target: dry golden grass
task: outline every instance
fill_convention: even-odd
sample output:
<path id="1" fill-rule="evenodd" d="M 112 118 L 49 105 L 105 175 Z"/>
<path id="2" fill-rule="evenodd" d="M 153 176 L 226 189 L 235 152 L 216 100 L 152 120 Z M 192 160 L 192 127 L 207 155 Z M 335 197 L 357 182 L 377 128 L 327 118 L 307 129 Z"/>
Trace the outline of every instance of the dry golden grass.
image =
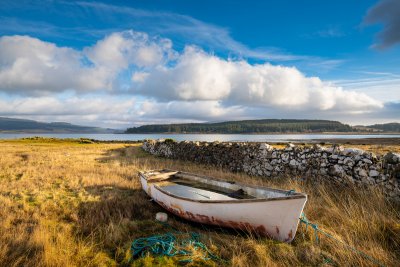
<path id="1" fill-rule="evenodd" d="M 400 261 L 400 220 L 399 207 L 385 200 L 378 190 L 372 190 L 314 184 L 297 179 L 284 178 L 272 180 L 251 177 L 243 174 L 234 174 L 215 167 L 157 158 L 144 153 L 138 145 L 110 144 L 82 144 L 72 141 L 59 141 L 33 140 L 29 141 L 0 141 L 0 266 L 128 266 L 127 254 L 132 241 L 137 238 L 170 231 L 154 221 L 155 213 L 163 209 L 150 201 L 141 189 L 137 177 L 138 170 L 164 168 L 177 169 L 222 178 L 227 178 L 255 184 L 291 189 L 309 194 L 309 199 L 305 211 L 309 218 L 335 237 L 363 251 L 389 266 L 397 266 Z M 371 262 L 348 249 L 322 236 L 320 244 L 315 243 L 313 232 L 300 228 L 293 243 L 285 244 L 263 238 L 259 238 L 223 229 L 192 224 L 170 215 L 170 224 L 184 231 L 196 231 L 202 234 L 203 240 L 214 253 L 228 261 L 231 266 L 373 266 Z M 176 264 L 175 259 L 146 257 L 133 262 L 133 266 L 172 266 Z M 218 261 L 195 261 L 192 266 L 221 265 Z"/>

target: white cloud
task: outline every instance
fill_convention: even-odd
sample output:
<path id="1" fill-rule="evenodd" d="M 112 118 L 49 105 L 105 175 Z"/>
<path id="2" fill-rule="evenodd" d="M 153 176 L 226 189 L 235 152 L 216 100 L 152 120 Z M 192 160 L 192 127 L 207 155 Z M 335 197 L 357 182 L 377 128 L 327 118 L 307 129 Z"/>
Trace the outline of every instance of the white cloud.
<path id="1" fill-rule="evenodd" d="M 138 71 L 136 73 L 135 71 L 131 77 L 132 82 L 144 82 L 148 76 L 149 74 L 149 73 Z"/>
<path id="2" fill-rule="evenodd" d="M 146 101 L 137 106 L 138 114 L 143 118 L 149 118 L 153 120 L 156 118 L 171 119 L 176 120 L 209 121 L 224 120 L 228 118 L 237 118 L 246 115 L 246 108 L 239 106 L 224 106 L 218 101 L 173 101 L 166 103 L 161 103 L 154 101 Z"/>
<path id="3" fill-rule="evenodd" d="M 56 121 L 72 122 L 77 124 L 121 128 L 125 128 L 130 125 L 138 117 L 136 111 L 135 102 L 134 98 L 122 99 L 118 97 L 102 96 L 92 96 L 63 98 L 55 96 L 47 96 L 43 97 L 18 97 L 7 101 L 0 99 L 0 116 L 27 118 L 38 120 L 51 122 Z"/>
<path id="4" fill-rule="evenodd" d="M 217 100 L 225 98 L 229 94 L 231 86 L 229 80 L 232 69 L 229 63 L 215 56 L 208 56 L 192 47 L 188 47 L 183 55 L 179 59 L 175 67 L 169 68 L 167 67 L 157 68 L 150 72 L 146 80 L 142 89 L 142 93 L 146 94 L 150 94 L 160 99 L 177 100 Z"/>
<path id="5" fill-rule="evenodd" d="M 151 39 L 146 33 L 136 32 L 131 30 L 129 31 L 119 32 L 113 33 L 96 43 L 93 47 L 89 47 L 85 49 L 86 54 L 93 63 L 98 66 L 105 66 L 113 70 L 118 71 L 122 69 L 126 69 L 129 65 L 135 65 L 141 67 L 151 67 L 163 63 L 165 59 L 168 59 L 173 56 L 172 45 L 171 41 L 166 39 L 159 39 L 155 38 Z"/>
<path id="6" fill-rule="evenodd" d="M 192 46 L 187 46 L 182 54 L 178 55 L 172 49 L 171 41 L 164 39 L 151 39 L 147 34 L 130 31 L 112 34 L 97 42 L 94 46 L 85 48 L 83 52 L 62 47 L 27 36 L 5 36 L 0 39 L 0 82 L 4 91 L 28 94 L 65 91 L 71 89 L 78 92 L 100 90 L 112 91 L 118 76 L 123 70 L 134 69 L 131 80 L 136 83 L 144 82 L 138 88 L 140 93 L 164 101 L 222 101 L 225 105 L 260 106 L 272 107 L 321 110 L 344 109 L 353 112 L 362 112 L 383 107 L 382 103 L 362 93 L 350 91 L 324 83 L 318 77 L 305 77 L 297 68 L 264 64 L 252 65 L 245 61 L 230 61 L 206 53 L 200 49 Z M 90 62 L 85 64 L 86 57 Z"/>
<path id="7" fill-rule="evenodd" d="M 141 94 L 150 96 L 162 101 L 180 100 L 185 101 L 221 101 L 226 104 L 234 105 L 274 107 L 285 109 L 326 110 L 345 109 L 352 112 L 363 112 L 383 107 L 382 103 L 362 93 L 343 90 L 342 88 L 325 83 L 316 77 L 306 77 L 300 71 L 293 67 L 275 66 L 267 63 L 263 64 L 252 65 L 245 61 L 233 61 L 225 60 L 213 55 L 208 54 L 197 48 L 188 46 L 173 67 L 166 66 L 153 69 L 138 90 Z"/>
<path id="8" fill-rule="evenodd" d="M 317 77 L 307 77 L 296 68 L 269 64 L 251 64 L 246 61 L 225 59 L 205 52 L 200 48 L 188 45 L 181 54 L 173 50 L 171 40 L 155 37 L 151 37 L 145 33 L 130 31 L 112 33 L 91 46 L 78 50 L 57 45 L 27 36 L 4 36 L 0 38 L 0 90 L 7 95 L 15 95 L 7 100 L 0 99 L 0 116 L 32 116 L 52 121 L 59 120 L 111 126 L 120 125 L 128 126 L 134 123 L 159 122 L 165 123 L 183 121 L 215 121 L 257 118 L 300 118 L 345 118 L 350 114 L 365 114 L 382 110 L 383 103 L 359 91 L 346 90 L 331 83 L 323 82 Z M 59 94 L 65 91 L 71 92 L 69 97 Z M 133 97 L 139 98 L 141 102 L 134 102 Z"/>
<path id="9" fill-rule="evenodd" d="M 134 106 L 134 100 L 122 100 L 116 97 L 93 96 L 81 98 L 73 97 L 65 99 L 57 97 L 45 96 L 47 97 L 21 97 L 6 101 L 0 99 L 0 114 L 4 116 L 9 115 L 87 115 L 92 115 L 108 113 L 111 114 L 116 114 L 129 113 Z"/>
<path id="10" fill-rule="evenodd" d="M 12 93 L 18 93 L 34 95 L 71 90 L 78 92 L 86 92 L 104 90 L 112 91 L 119 73 L 131 67 L 142 68 L 154 67 L 159 64 L 164 64 L 166 60 L 171 59 L 175 56 L 170 40 L 158 38 L 149 38 L 147 34 L 130 31 L 126 31 L 112 34 L 99 41 L 93 46 L 87 47 L 80 51 L 65 47 L 59 47 L 51 43 L 27 36 L 4 36 L 0 38 L 0 90 Z"/>
<path id="11" fill-rule="evenodd" d="M 345 80 L 340 80 L 332 81 L 336 84 L 355 92 L 364 92 L 369 96 L 375 99 L 385 102 L 389 102 L 395 100 L 400 100 L 400 77 L 398 74 L 388 73 L 371 72 L 362 73 L 368 75 L 364 78 L 351 79 Z"/>
<path id="12" fill-rule="evenodd" d="M 119 33 L 113 33 L 107 37 L 97 42 L 94 47 L 90 47 L 86 48 L 86 53 L 89 59 L 96 65 L 103 65 L 112 70 L 114 69 L 116 70 L 120 69 L 127 68 L 129 63 L 129 58 L 127 58 L 127 55 L 130 51 L 130 47 L 133 45 L 131 40 L 126 39 Z"/>
<path id="13" fill-rule="evenodd" d="M 81 63 L 82 57 L 80 52 L 70 48 L 62 47 L 58 47 L 52 43 L 42 41 L 38 39 L 27 36 L 5 36 L 0 38 L 0 90 L 12 93 L 37 94 L 48 92 L 56 92 L 71 89 L 77 89 L 85 91 L 104 89 L 109 87 L 110 78 L 105 68 L 99 67 L 98 68 L 85 66 Z"/>
<path id="14" fill-rule="evenodd" d="M 229 119 L 246 115 L 244 107 L 224 107 L 217 101 L 174 101 L 167 103 L 161 103 L 147 100 L 143 102 L 138 102 L 133 98 L 127 99 L 123 99 L 119 97 L 101 96 L 93 96 L 64 98 L 55 96 L 51 97 L 20 97 L 5 101 L 0 99 L 0 116 L 29 118 L 37 120 L 52 121 L 64 121 L 87 125 L 96 125 L 105 127 L 126 128 L 135 123 L 141 124 L 151 122 L 163 123 L 168 122 L 196 121 L 201 122 L 211 120 L 215 121 Z"/>

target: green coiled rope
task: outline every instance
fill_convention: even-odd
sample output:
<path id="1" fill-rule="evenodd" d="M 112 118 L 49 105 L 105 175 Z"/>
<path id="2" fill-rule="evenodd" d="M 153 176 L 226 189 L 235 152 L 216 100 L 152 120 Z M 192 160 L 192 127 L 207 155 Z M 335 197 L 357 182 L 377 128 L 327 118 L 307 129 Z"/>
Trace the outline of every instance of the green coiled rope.
<path id="1" fill-rule="evenodd" d="M 131 247 L 131 261 L 135 258 L 140 257 L 144 257 L 149 254 L 156 256 L 167 256 L 171 257 L 178 256 L 183 258 L 177 261 L 183 263 L 192 262 L 195 255 L 194 256 L 193 250 L 195 251 L 202 250 L 205 256 L 197 257 L 203 260 L 210 260 L 210 259 L 224 262 L 224 260 L 213 254 L 207 247 L 207 246 L 200 241 L 200 234 L 193 232 L 186 233 L 177 231 L 169 232 L 165 234 L 151 236 L 149 237 L 139 238 L 133 241 Z M 184 249 L 188 247 L 192 247 L 192 250 Z M 185 235 L 189 237 L 183 238 L 181 237 Z"/>

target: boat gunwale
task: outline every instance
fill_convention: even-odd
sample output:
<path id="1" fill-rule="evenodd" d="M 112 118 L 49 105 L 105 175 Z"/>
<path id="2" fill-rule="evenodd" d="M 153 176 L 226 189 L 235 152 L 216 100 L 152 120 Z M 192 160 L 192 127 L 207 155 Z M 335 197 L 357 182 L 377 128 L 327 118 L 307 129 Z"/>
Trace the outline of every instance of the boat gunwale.
<path id="1" fill-rule="evenodd" d="M 291 195 L 280 197 L 264 198 L 246 199 L 224 200 L 196 200 L 189 198 L 178 196 L 167 191 L 162 188 L 156 184 L 154 184 L 154 188 L 167 195 L 171 197 L 183 200 L 200 203 L 223 203 L 227 204 L 246 203 L 261 202 L 274 201 L 295 199 L 299 199 L 303 198 L 307 199 L 307 195 L 303 193 L 297 192 Z M 286 193 L 291 190 L 283 190 L 272 188 L 261 186 L 253 186 L 235 182 L 234 184 L 240 186 L 249 187 L 255 189 L 262 189 L 282 193 Z M 215 179 L 207 176 L 184 172 L 178 171 L 177 170 L 177 174 L 182 174 L 195 176 L 216 181 L 229 183 L 228 181 L 224 180 Z M 144 172 L 139 172 L 139 176 L 140 174 L 148 183 L 149 181 Z M 173 172 L 172 170 L 164 169 L 162 171 L 169 171 Z M 156 170 L 151 170 L 147 172 L 155 171 Z M 160 183 L 160 180 L 156 181 Z M 169 179 L 167 178 L 162 180 Z"/>

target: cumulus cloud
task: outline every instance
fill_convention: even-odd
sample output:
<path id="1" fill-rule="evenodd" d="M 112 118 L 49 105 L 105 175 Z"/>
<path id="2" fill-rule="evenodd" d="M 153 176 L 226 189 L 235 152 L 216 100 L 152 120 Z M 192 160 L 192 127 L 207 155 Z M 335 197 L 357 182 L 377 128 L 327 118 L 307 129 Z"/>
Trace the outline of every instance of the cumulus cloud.
<path id="1" fill-rule="evenodd" d="M 112 34 L 80 52 L 70 48 L 58 47 L 54 44 L 25 36 L 5 36 L 0 39 L 0 81 L 3 90 L 10 92 L 22 92 L 26 94 L 34 94 L 38 92 L 58 92 L 71 89 L 77 91 L 112 90 L 119 74 L 125 70 L 134 69 L 130 80 L 138 84 L 136 92 L 164 101 L 221 101 L 226 105 L 244 105 L 269 106 L 285 108 L 302 108 L 319 110 L 342 109 L 361 112 L 376 108 L 381 108 L 382 104 L 362 93 L 346 91 L 341 88 L 326 84 L 316 77 L 305 77 L 297 68 L 272 65 L 267 63 L 252 65 L 245 61 L 229 61 L 207 53 L 197 47 L 187 46 L 181 55 L 173 51 L 171 41 L 166 39 L 151 39 L 147 34 L 130 31 Z"/>
<path id="2" fill-rule="evenodd" d="M 41 94 L 71 90 L 78 92 L 83 92 L 103 90 L 112 90 L 119 73 L 133 65 L 139 68 L 153 67 L 159 64 L 164 64 L 166 60 L 174 58 L 170 40 L 158 38 L 149 38 L 148 34 L 129 31 L 110 34 L 91 47 L 87 47 L 80 51 L 65 47 L 58 47 L 57 45 L 27 36 L 4 36 L 0 38 L 0 90 L 11 93 L 36 94 Z"/>
<path id="3" fill-rule="evenodd" d="M 133 64 L 140 67 L 150 67 L 155 66 L 173 57 L 172 42 L 167 39 L 151 39 L 146 33 L 136 32 L 132 30 L 128 31 L 113 33 L 96 43 L 93 47 L 89 47 L 85 49 L 86 54 L 91 61 L 96 65 L 101 66 L 106 66 L 113 70 L 119 70 L 124 69 Z"/>
<path id="4" fill-rule="evenodd" d="M 39 91 L 58 91 L 73 88 L 80 88 L 84 90 L 92 90 L 103 87 L 102 77 L 106 73 L 102 73 L 100 69 L 84 68 L 80 67 L 80 53 L 70 48 L 58 47 L 54 44 L 42 41 L 38 39 L 27 36 L 5 36 L 0 38 L 0 82 L 2 91 L 31 93 L 35 93 Z"/>
<path id="5" fill-rule="evenodd" d="M 134 72 L 131 77 L 132 82 L 144 82 L 148 76 L 149 74 L 149 73 L 138 71 L 136 72 Z"/>
<path id="6" fill-rule="evenodd" d="M 241 106 L 224 106 L 220 101 L 173 101 L 166 103 L 161 103 L 154 101 L 145 101 L 137 108 L 138 114 L 143 118 L 148 118 L 152 119 L 157 118 L 167 119 L 172 118 L 176 120 L 208 121 L 224 120 L 228 118 L 239 118 L 246 115 L 246 108 Z"/>
<path id="7" fill-rule="evenodd" d="M 7 101 L 0 99 L 0 116 L 27 118 L 51 122 L 54 121 L 60 121 L 71 122 L 84 125 L 89 125 L 106 127 L 125 128 L 133 122 L 138 117 L 134 98 L 122 99 L 118 97 L 101 96 L 70 97 L 66 98 L 57 96 L 42 96 L 40 97 L 18 97 Z"/>
<path id="8" fill-rule="evenodd" d="M 372 24 L 379 23 L 383 23 L 383 29 L 378 35 L 379 43 L 375 45 L 377 48 L 384 49 L 399 43 L 400 41 L 400 1 L 396 0 L 382 0 L 370 9 L 367 14 L 365 18 L 365 23 Z"/>
<path id="9" fill-rule="evenodd" d="M 11 115 L 91 115 L 108 113 L 111 114 L 116 114 L 129 113 L 134 106 L 134 100 L 124 100 L 114 97 L 104 97 L 94 96 L 81 98 L 73 97 L 64 99 L 59 97 L 47 96 L 45 97 L 27 97 L 17 98 L 6 101 L 0 99 L 0 115 L 4 116 Z"/>
<path id="10" fill-rule="evenodd" d="M 189 46 L 179 58 L 176 64 L 170 68 L 165 66 L 153 69 L 147 76 L 142 85 L 138 87 L 138 92 L 144 95 L 151 96 L 162 101 L 171 101 L 175 100 L 188 101 L 221 101 L 226 104 L 232 105 L 257 106 L 272 107 L 321 110 L 343 109 L 362 112 L 382 107 L 382 103 L 362 93 L 345 90 L 323 82 L 318 77 L 307 77 L 294 67 L 275 66 L 267 63 L 263 64 L 252 65 L 245 61 L 233 61 L 225 60 L 213 55 L 208 54 L 198 48 Z"/>
<path id="11" fill-rule="evenodd" d="M 122 125 L 127 126 L 133 123 L 155 122 L 200 121 L 215 121 L 256 118 L 279 117 L 290 117 L 325 118 L 334 114 L 361 114 L 383 109 L 383 103 L 360 92 L 346 90 L 331 83 L 327 83 L 316 77 L 307 77 L 295 67 L 286 67 L 268 63 L 252 64 L 246 61 L 225 59 L 206 52 L 200 48 L 189 45 L 180 53 L 175 51 L 170 40 L 133 31 L 124 31 L 108 35 L 91 46 L 78 50 L 66 47 L 60 47 L 55 44 L 27 36 L 0 36 L 0 91 L 7 95 L 9 100 L 3 100 L 0 96 L 0 116 L 33 116 L 50 120 L 98 121 L 99 125 Z M 69 91 L 68 97 L 62 92 Z"/>
<path id="12" fill-rule="evenodd" d="M 140 124 L 151 122 L 158 123 L 190 121 L 196 121 L 201 122 L 210 120 L 215 121 L 237 118 L 248 115 L 244 107 L 233 106 L 225 107 L 217 101 L 174 101 L 167 103 L 162 103 L 148 100 L 140 102 L 133 98 L 127 98 L 104 96 L 66 97 L 48 96 L 41 97 L 19 97 L 6 101 L 0 99 L 0 116 L 25 117 L 38 120 L 53 121 L 70 121 L 78 123 L 108 127 L 123 128 L 130 127 L 133 123 Z"/>

